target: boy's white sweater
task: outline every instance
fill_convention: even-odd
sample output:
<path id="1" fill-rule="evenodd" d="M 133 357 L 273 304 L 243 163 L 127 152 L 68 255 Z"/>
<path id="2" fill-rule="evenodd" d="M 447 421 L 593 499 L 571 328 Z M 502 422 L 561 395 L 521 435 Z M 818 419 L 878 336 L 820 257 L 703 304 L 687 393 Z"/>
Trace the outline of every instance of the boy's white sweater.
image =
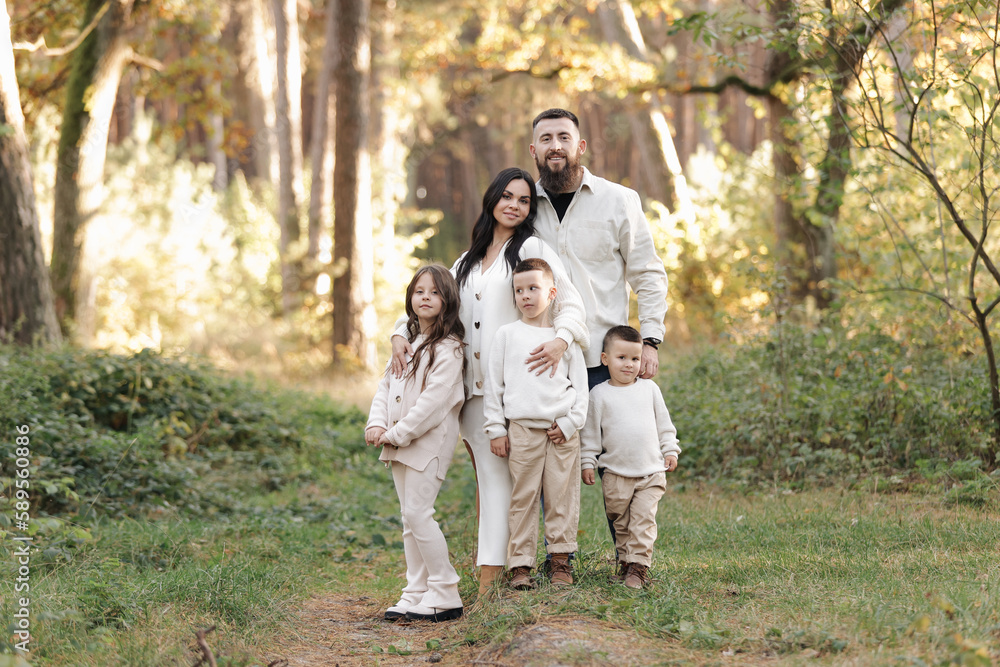
<path id="1" fill-rule="evenodd" d="M 643 477 L 664 470 L 664 456 L 681 454 L 675 429 L 658 386 L 651 380 L 638 378 L 634 384 L 624 387 L 613 387 L 608 380 L 592 388 L 586 424 L 581 434 L 581 469 L 593 469 L 599 466 L 622 477 Z"/>
<path id="2" fill-rule="evenodd" d="M 559 363 L 555 377 L 550 377 L 550 369 L 537 376 L 525 361 L 533 349 L 555 338 L 555 329 L 531 326 L 519 320 L 499 328 L 495 334 L 488 362 L 489 366 L 484 394 L 485 433 L 492 439 L 507 435 L 507 421 L 516 421 L 528 427 L 549 429 L 554 420 L 568 440 L 583 427 L 587 415 L 588 393 L 587 372 L 581 349 L 575 342 L 570 344 Z"/>

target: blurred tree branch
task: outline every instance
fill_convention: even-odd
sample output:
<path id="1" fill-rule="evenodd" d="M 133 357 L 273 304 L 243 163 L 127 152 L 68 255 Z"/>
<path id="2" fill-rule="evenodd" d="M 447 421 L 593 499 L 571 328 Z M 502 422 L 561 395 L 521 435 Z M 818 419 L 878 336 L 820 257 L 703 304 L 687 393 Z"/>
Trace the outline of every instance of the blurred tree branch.
<path id="1" fill-rule="evenodd" d="M 39 37 L 34 43 L 22 42 L 13 43 L 13 49 L 31 52 L 41 51 L 42 54 L 49 57 L 58 57 L 70 53 L 82 44 L 87 37 L 97 26 L 102 18 L 107 12 L 112 4 L 110 0 L 102 6 L 84 29 L 68 44 L 62 47 L 48 47 L 45 41 L 44 35 Z"/>

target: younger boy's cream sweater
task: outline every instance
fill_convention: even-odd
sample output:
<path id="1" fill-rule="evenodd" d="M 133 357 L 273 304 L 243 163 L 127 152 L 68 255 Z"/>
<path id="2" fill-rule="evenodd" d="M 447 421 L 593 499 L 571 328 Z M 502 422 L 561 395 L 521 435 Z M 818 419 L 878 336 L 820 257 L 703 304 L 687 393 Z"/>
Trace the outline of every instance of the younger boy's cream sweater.
<path id="1" fill-rule="evenodd" d="M 671 420 L 659 387 L 651 380 L 638 378 L 634 384 L 624 387 L 614 387 L 607 381 L 594 387 L 590 394 L 590 404 L 586 424 L 581 434 L 581 469 L 594 469 L 598 466 L 619 476 L 637 478 L 665 470 L 663 457 L 680 454 L 675 428 Z"/>

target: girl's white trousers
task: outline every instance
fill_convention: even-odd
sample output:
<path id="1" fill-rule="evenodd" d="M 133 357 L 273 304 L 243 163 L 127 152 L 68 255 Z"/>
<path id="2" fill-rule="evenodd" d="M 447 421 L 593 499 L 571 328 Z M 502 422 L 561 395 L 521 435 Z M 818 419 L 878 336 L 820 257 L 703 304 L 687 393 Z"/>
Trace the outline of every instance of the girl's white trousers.
<path id="1" fill-rule="evenodd" d="M 407 585 L 403 590 L 402 601 L 408 608 L 416 605 L 445 610 L 463 607 L 458 588 L 459 576 L 450 562 L 446 540 L 437 522 L 434 518 L 434 505 L 443 480 L 437 478 L 439 461 L 435 458 L 424 471 L 419 471 L 396 461 L 392 461 L 392 474 L 401 509 Z"/>

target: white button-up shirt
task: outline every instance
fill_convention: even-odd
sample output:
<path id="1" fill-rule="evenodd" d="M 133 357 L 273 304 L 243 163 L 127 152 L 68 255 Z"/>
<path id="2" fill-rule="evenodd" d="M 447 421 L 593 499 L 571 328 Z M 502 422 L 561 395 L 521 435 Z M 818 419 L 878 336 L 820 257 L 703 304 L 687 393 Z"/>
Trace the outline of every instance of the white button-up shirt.
<path id="1" fill-rule="evenodd" d="M 629 286 L 637 295 L 641 337 L 663 338 L 665 330 L 664 319 L 667 308 L 667 278 L 662 261 L 657 254 L 638 194 L 633 190 L 594 175 L 585 168 L 582 182 L 561 222 L 543 187 L 538 183 L 536 189 L 540 199 L 535 223 L 537 235 L 557 252 L 573 284 L 581 295 L 586 311 L 591 343 L 584 356 L 587 367 L 599 366 L 603 337 L 612 326 L 628 324 Z"/>

